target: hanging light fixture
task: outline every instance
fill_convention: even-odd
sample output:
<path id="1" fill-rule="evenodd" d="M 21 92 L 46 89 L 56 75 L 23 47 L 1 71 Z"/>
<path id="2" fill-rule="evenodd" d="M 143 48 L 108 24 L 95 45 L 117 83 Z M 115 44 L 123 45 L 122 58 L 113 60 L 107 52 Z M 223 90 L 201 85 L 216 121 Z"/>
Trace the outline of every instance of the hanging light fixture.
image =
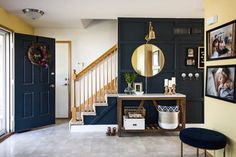
<path id="1" fill-rule="evenodd" d="M 155 33 L 153 29 L 152 22 L 149 22 L 149 28 L 148 33 L 145 37 L 145 39 L 147 42 L 147 43 L 151 40 L 156 38 Z"/>
<path id="2" fill-rule="evenodd" d="M 35 20 L 39 18 L 44 15 L 44 12 L 42 10 L 30 8 L 26 8 L 22 10 L 25 15 L 29 18 L 33 20 Z"/>

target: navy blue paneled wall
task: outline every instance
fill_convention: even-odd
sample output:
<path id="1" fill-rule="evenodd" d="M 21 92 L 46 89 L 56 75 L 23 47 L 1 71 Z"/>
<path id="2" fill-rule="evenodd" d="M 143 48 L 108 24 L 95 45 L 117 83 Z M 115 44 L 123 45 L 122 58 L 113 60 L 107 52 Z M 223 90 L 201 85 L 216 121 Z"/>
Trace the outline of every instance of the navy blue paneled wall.
<path id="1" fill-rule="evenodd" d="M 119 49 L 118 60 L 118 92 L 122 93 L 127 85 L 124 79 L 124 72 L 134 72 L 131 63 L 131 57 L 135 49 L 146 42 L 144 38 L 148 31 L 148 22 L 151 21 L 156 33 L 156 39 L 149 42 L 159 47 L 163 51 L 165 58 L 165 64 L 163 70 L 155 76 L 147 79 L 147 89 L 148 93 L 163 93 L 164 89 L 163 87 L 165 78 L 171 79 L 171 77 L 175 76 L 177 80 L 177 91 L 187 95 L 187 122 L 194 123 L 200 123 L 204 122 L 203 85 L 203 78 L 204 73 L 202 69 L 197 68 L 197 51 L 199 46 L 203 46 L 204 34 L 204 19 L 169 19 L 147 18 L 118 18 L 118 45 Z M 194 58 L 196 62 L 196 66 L 186 66 L 187 50 L 189 48 L 194 48 Z M 187 74 L 190 73 L 200 73 L 200 79 L 188 79 L 183 80 L 181 76 L 183 72 Z M 139 75 L 138 76 L 135 82 L 143 82 L 143 89 L 145 89 L 145 78 Z"/>

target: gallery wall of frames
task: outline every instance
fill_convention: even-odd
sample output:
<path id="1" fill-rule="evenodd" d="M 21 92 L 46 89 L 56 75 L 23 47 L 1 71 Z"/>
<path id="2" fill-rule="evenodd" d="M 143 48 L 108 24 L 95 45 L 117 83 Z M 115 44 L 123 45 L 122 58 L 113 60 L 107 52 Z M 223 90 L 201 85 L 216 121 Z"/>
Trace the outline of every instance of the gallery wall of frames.
<path id="1" fill-rule="evenodd" d="M 210 97 L 236 103 L 236 90 L 235 92 L 236 85 L 235 81 L 236 75 L 236 64 L 232 65 L 223 65 L 211 66 L 207 66 L 206 71 L 207 76 L 206 77 L 206 89 L 205 94 Z M 236 21 L 232 21 L 207 31 L 206 38 L 207 36 L 207 49 L 206 53 L 207 55 L 206 57 L 207 61 L 218 60 L 225 60 L 229 59 L 236 58 Z"/>
<path id="2" fill-rule="evenodd" d="M 118 45 L 119 49 L 118 60 L 118 93 L 124 93 L 124 89 L 127 87 L 127 83 L 125 82 L 124 75 L 127 72 L 135 72 L 132 66 L 131 59 L 134 50 L 141 45 L 146 43 L 145 36 L 147 34 L 149 23 L 151 20 L 153 28 L 156 33 L 156 39 L 151 40 L 149 43 L 155 45 L 161 49 L 165 58 L 164 66 L 161 72 L 154 76 L 146 78 L 142 76 L 138 75 L 135 81 L 136 89 L 140 82 L 142 85 L 142 90 L 148 93 L 164 93 L 164 79 L 171 79 L 172 77 L 176 77 L 176 91 L 187 95 L 187 110 L 186 117 L 187 123 L 204 123 L 204 74 L 203 70 L 204 66 L 204 19 L 170 19 L 148 18 L 118 18 Z M 150 105 L 146 105 L 147 115 L 149 115 L 148 120 L 153 122 L 158 116 L 152 111 L 156 109 Z M 129 102 L 123 102 L 128 105 Z M 162 104 L 167 102 L 158 102 Z M 139 102 L 131 102 L 135 104 Z"/>

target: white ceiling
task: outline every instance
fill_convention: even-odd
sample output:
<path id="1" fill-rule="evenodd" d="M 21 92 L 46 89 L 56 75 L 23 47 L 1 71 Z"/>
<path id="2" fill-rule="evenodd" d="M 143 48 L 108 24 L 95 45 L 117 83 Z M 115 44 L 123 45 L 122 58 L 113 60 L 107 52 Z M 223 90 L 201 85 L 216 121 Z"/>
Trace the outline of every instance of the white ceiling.
<path id="1" fill-rule="evenodd" d="M 21 18 L 31 25 L 35 27 L 45 27 L 64 28 L 68 28 L 75 27 L 82 28 L 86 27 L 92 19 L 117 19 L 117 17 L 143 17 L 166 18 L 203 18 L 204 14 L 204 0 L 0 0 L 0 6 L 9 12 Z M 43 10 L 45 13 L 45 15 L 39 19 L 35 21 L 27 19 L 23 14 L 21 10 L 25 8 L 35 8 Z"/>

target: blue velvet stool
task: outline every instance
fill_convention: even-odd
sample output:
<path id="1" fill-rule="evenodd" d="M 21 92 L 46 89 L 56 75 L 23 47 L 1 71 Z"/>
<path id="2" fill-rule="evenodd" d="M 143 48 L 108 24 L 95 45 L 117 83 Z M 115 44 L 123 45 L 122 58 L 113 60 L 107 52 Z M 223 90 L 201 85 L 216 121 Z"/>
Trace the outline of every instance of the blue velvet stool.
<path id="1" fill-rule="evenodd" d="M 181 157 L 183 157 L 183 143 L 184 143 L 197 148 L 197 157 L 199 157 L 199 148 L 202 149 L 204 149 L 205 153 L 205 157 L 206 157 L 206 150 L 213 150 L 222 149 L 224 148 L 223 156 L 225 157 L 225 156 L 226 136 L 219 132 L 207 129 L 199 128 L 188 128 L 181 130 L 179 135 L 181 142 Z"/>

